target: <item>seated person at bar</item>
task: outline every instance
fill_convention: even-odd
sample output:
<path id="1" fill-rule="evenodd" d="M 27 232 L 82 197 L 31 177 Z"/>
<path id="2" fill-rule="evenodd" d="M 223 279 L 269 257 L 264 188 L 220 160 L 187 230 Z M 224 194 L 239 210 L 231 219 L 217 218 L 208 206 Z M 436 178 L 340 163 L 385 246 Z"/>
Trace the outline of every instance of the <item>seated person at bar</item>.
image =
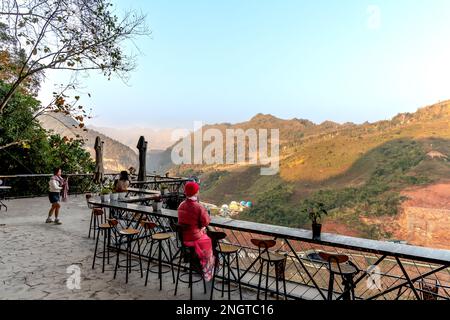
<path id="1" fill-rule="evenodd" d="M 118 180 L 115 180 L 114 185 L 114 191 L 118 193 L 128 192 L 127 191 L 130 184 L 128 173 L 127 171 L 122 171 Z"/>
<path id="2" fill-rule="evenodd" d="M 195 248 L 194 249 L 201 263 L 204 279 L 209 282 L 212 278 L 214 269 L 214 257 L 212 247 L 212 242 L 206 233 L 206 228 L 210 222 L 210 218 L 206 209 L 198 202 L 199 186 L 196 182 L 188 182 L 185 186 L 185 194 L 187 199 L 181 203 L 178 209 L 178 223 L 187 227 L 183 232 L 183 237 L 184 245 Z"/>

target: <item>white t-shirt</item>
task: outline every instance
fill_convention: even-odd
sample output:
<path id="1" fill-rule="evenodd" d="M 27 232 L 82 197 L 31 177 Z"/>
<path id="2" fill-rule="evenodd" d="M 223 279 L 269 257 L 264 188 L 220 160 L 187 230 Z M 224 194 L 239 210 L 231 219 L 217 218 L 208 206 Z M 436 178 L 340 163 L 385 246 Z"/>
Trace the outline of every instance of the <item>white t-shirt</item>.
<path id="1" fill-rule="evenodd" d="M 50 179 L 49 184 L 49 191 L 51 192 L 55 192 L 59 193 L 63 188 L 60 186 L 60 182 L 56 179 L 60 179 L 58 178 L 54 176 Z"/>

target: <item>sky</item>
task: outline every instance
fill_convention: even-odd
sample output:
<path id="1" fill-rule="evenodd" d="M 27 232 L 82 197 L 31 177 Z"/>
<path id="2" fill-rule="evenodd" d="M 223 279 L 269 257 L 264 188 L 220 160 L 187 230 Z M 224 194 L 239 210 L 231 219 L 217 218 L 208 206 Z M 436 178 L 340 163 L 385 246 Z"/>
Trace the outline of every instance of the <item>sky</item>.
<path id="1" fill-rule="evenodd" d="M 135 39 L 135 45 L 139 48 L 138 65 L 127 83 L 119 79 L 108 80 L 100 75 L 93 73 L 81 79 L 86 91 L 92 93 L 92 98 L 83 97 L 82 103 L 92 108 L 94 117 L 88 122 L 93 125 L 115 127 L 192 128 L 194 120 L 205 123 L 238 122 L 246 121 L 258 113 L 269 113 L 284 119 L 303 118 L 319 123 L 327 120 L 358 123 L 388 119 L 401 112 L 413 112 L 420 107 L 450 99 L 450 0 L 319 0 L 313 1 L 291 0 L 142 0 L 124 1 L 116 0 L 118 13 L 128 9 L 140 10 L 147 15 L 147 23 L 152 32 L 152 36 Z M 69 75 L 61 71 L 48 73 L 40 95 L 44 102 L 53 91 L 53 84 L 65 81 Z M 136 47 L 130 44 L 124 48 L 137 54 Z"/>

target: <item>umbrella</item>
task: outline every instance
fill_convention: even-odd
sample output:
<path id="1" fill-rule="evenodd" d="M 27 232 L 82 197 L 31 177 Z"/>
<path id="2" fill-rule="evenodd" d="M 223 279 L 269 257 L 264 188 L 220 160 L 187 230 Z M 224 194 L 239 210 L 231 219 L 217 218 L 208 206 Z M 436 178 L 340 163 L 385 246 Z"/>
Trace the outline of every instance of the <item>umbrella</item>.
<path id="1" fill-rule="evenodd" d="M 103 141 L 101 141 L 100 137 L 97 137 L 95 143 L 94 150 L 95 148 L 96 158 L 96 164 L 94 174 L 94 181 L 97 183 L 101 183 L 103 179 L 104 170 L 103 165 Z"/>
<path id="2" fill-rule="evenodd" d="M 145 136 L 141 136 L 138 143 L 137 147 L 139 151 L 139 164 L 138 181 L 146 181 L 146 162 L 147 142 L 144 137 Z"/>

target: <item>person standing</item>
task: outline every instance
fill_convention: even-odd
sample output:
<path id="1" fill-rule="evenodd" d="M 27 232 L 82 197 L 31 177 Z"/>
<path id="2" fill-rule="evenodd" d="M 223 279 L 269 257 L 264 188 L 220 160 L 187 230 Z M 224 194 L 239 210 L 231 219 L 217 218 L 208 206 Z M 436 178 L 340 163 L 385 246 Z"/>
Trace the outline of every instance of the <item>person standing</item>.
<path id="1" fill-rule="evenodd" d="M 59 219 L 59 211 L 61 207 L 60 202 L 60 198 L 61 198 L 60 194 L 63 189 L 66 182 L 62 177 L 62 173 L 61 168 L 57 167 L 59 168 L 55 168 L 54 173 L 49 182 L 49 199 L 51 206 L 46 223 L 54 223 L 58 225 L 62 224 Z M 53 222 L 52 217 L 54 213 L 55 219 Z"/>

